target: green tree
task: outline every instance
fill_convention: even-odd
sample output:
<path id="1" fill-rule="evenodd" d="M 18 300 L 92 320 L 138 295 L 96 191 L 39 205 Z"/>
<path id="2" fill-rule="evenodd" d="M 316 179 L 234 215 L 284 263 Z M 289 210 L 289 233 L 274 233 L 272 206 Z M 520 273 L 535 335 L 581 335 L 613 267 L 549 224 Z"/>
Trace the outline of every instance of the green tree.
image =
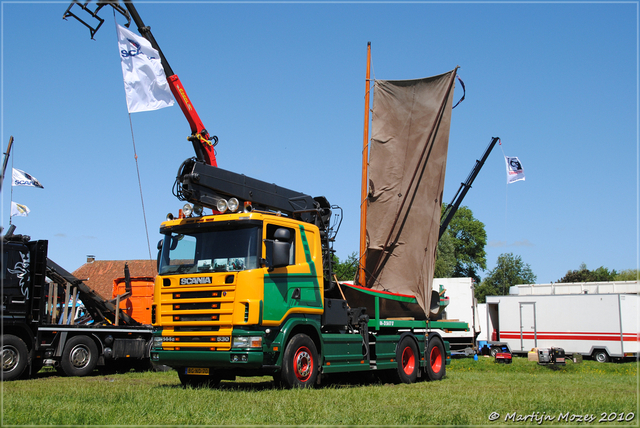
<path id="1" fill-rule="evenodd" d="M 486 295 L 507 295 L 509 292 L 509 287 L 518 284 L 532 284 L 536 282 L 537 277 L 532 271 L 530 265 L 522 261 L 521 256 L 510 253 L 503 253 L 498 258 L 497 263 L 495 268 L 491 270 L 478 287 L 476 286 L 475 295 L 479 303 L 486 303 Z"/>
<path id="2" fill-rule="evenodd" d="M 434 278 L 448 278 L 453 277 L 456 264 L 455 250 L 451 236 L 448 230 L 444 232 L 444 233 L 438 243 L 434 274 Z"/>
<path id="3" fill-rule="evenodd" d="M 333 255 L 333 269 L 335 274 L 339 281 L 349 281 L 354 280 L 358 269 L 358 252 L 352 252 L 345 261 L 340 261 L 337 256 Z"/>
<path id="4" fill-rule="evenodd" d="M 582 263 L 578 270 L 569 270 L 566 275 L 557 281 L 557 283 L 589 282 L 603 282 L 616 280 L 617 272 L 614 270 L 610 271 L 606 268 L 602 266 L 592 271 L 587 268 L 586 264 Z"/>
<path id="5" fill-rule="evenodd" d="M 635 281 L 639 280 L 640 276 L 640 273 L 638 269 L 626 269 L 616 274 L 614 281 Z"/>
<path id="6" fill-rule="evenodd" d="M 478 283 L 480 282 L 479 271 L 486 269 L 486 255 L 485 248 L 487 239 L 484 224 L 473 217 L 472 211 L 468 207 L 464 206 L 459 208 L 448 226 L 447 231 L 450 235 L 454 250 L 454 255 L 456 262 L 451 277 L 471 277 Z M 448 254 L 445 249 L 439 248 L 441 254 Z M 443 204 L 442 210 L 446 209 L 446 204 Z M 443 245 L 449 245 L 444 242 Z"/>

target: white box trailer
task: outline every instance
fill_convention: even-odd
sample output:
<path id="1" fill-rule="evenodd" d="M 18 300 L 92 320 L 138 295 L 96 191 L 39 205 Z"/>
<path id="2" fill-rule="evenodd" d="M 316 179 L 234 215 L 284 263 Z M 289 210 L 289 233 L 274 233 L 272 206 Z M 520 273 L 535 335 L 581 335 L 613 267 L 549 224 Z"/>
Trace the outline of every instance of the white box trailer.
<path id="1" fill-rule="evenodd" d="M 451 331 L 444 330 L 439 332 L 445 340 L 449 341 L 452 351 L 464 351 L 469 354 L 476 350 L 476 338 L 480 331 L 480 318 L 477 311 L 477 300 L 474 294 L 474 282 L 472 278 L 434 278 L 433 282 L 432 289 L 436 291 L 444 291 L 444 296 L 448 297 L 448 304 L 439 318 L 444 321 L 457 321 L 466 322 L 469 326 L 468 331 Z"/>
<path id="2" fill-rule="evenodd" d="M 567 355 L 578 353 L 604 363 L 610 359 L 637 358 L 639 351 L 639 320 L 640 298 L 639 294 L 623 293 L 591 294 L 555 294 L 539 295 L 528 293 L 503 296 L 486 296 L 486 308 L 487 332 L 492 353 L 504 346 L 513 353 L 526 353 L 535 348 L 547 348 L 556 347 L 563 348 Z"/>

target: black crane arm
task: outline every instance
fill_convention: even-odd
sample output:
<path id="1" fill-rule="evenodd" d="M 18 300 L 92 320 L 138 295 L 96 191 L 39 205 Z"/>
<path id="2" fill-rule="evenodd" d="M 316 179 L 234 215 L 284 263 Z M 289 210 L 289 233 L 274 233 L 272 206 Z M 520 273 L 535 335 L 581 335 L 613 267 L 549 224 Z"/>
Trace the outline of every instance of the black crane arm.
<path id="1" fill-rule="evenodd" d="M 445 212 L 442 214 L 439 235 L 439 239 L 441 238 L 450 222 L 458 209 L 462 201 L 466 195 L 472 184 L 495 145 L 498 140 L 499 142 L 499 137 L 493 137 L 480 160 L 476 160 L 476 162 L 465 182 L 461 183 L 461 185 L 450 204 L 446 206 Z"/>

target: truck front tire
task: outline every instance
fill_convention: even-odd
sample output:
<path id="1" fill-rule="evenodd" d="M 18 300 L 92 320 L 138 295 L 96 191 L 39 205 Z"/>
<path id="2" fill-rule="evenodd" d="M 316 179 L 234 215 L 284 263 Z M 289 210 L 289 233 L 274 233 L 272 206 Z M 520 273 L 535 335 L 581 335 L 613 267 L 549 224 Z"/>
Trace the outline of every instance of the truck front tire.
<path id="1" fill-rule="evenodd" d="M 9 381 L 17 379 L 23 374 L 27 366 L 28 358 L 28 349 L 23 340 L 16 336 L 12 335 L 2 335 L 2 381 Z"/>
<path id="2" fill-rule="evenodd" d="M 315 344 L 311 338 L 304 334 L 296 334 L 289 342 L 286 347 L 283 357 L 283 363 L 281 375 L 282 386 L 286 388 L 310 388 L 314 386 L 318 375 L 318 355 Z"/>
<path id="3" fill-rule="evenodd" d="M 427 361 L 426 373 L 429 380 L 439 380 L 443 378 L 446 372 L 446 356 L 443 343 L 438 336 L 433 336 L 429 338 L 426 357 Z"/>
<path id="4" fill-rule="evenodd" d="M 90 337 L 81 336 L 75 336 L 69 339 L 66 344 L 62 355 L 61 366 L 64 373 L 68 376 L 85 376 L 90 374 L 96 367 L 98 359 L 98 350 L 94 341 Z"/>

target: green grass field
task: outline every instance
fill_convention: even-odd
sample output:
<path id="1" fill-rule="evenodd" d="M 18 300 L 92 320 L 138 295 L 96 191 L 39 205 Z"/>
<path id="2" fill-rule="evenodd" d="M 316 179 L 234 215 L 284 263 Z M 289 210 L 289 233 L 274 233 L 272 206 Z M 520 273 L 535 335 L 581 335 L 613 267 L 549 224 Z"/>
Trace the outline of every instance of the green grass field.
<path id="1" fill-rule="evenodd" d="M 223 381 L 217 389 L 183 389 L 175 371 L 98 375 L 82 378 L 59 377 L 53 370 L 43 371 L 34 379 L 2 383 L 2 425 L 361 425 L 515 425 L 530 424 L 627 425 L 638 426 L 638 367 L 636 363 L 598 363 L 591 361 L 555 368 L 538 365 L 523 358 L 514 358 L 513 365 L 498 364 L 486 357 L 477 361 L 467 358 L 454 360 L 442 381 L 395 385 L 379 383 L 367 378 L 347 378 L 342 376 L 319 388 L 310 390 L 284 390 L 274 388 L 270 378 L 240 378 L 235 382 Z"/>

